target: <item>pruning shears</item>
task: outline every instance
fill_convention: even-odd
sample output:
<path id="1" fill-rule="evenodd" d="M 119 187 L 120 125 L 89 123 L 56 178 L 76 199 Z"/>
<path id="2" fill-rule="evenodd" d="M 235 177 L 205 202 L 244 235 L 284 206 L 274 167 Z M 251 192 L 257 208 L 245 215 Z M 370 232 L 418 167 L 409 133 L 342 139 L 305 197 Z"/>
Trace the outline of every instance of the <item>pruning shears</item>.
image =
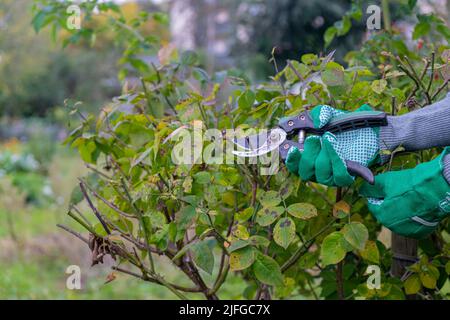
<path id="1" fill-rule="evenodd" d="M 277 127 L 265 132 L 255 135 L 246 136 L 242 138 L 235 138 L 234 142 L 239 149 L 232 152 L 239 157 L 257 157 L 272 151 L 278 149 L 281 159 L 285 162 L 290 147 L 296 147 L 302 152 L 304 148 L 304 144 L 307 134 L 322 135 L 326 132 L 337 133 L 364 128 L 386 126 L 387 122 L 386 113 L 379 111 L 364 111 L 345 114 L 338 116 L 323 127 L 319 129 L 315 127 L 307 110 L 298 115 L 287 118 L 279 123 Z M 368 182 L 374 184 L 374 176 L 370 169 L 354 161 L 345 160 L 348 172 L 354 176 L 359 176 Z M 291 140 L 298 134 L 298 141 Z"/>

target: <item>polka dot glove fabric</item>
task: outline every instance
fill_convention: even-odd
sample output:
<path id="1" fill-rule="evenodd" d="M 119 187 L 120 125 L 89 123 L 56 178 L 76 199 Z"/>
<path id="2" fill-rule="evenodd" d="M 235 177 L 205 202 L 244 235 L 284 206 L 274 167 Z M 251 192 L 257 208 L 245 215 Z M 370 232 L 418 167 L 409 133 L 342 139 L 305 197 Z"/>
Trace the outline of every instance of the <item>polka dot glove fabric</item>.
<path id="1" fill-rule="evenodd" d="M 299 176 L 306 181 L 313 181 L 330 186 L 347 186 L 353 183 L 354 179 L 347 171 L 345 160 L 350 160 L 367 167 L 372 163 L 379 153 L 379 128 L 365 128 L 334 134 L 326 131 L 322 136 L 308 136 L 305 142 L 303 152 L 294 146 L 289 150 L 286 162 L 287 167 L 289 171 Z M 336 117 L 347 112 L 330 107 L 327 105 L 319 105 L 310 111 L 310 115 L 316 128 L 322 128 Z M 369 105 L 363 105 L 354 112 L 373 110 Z"/>

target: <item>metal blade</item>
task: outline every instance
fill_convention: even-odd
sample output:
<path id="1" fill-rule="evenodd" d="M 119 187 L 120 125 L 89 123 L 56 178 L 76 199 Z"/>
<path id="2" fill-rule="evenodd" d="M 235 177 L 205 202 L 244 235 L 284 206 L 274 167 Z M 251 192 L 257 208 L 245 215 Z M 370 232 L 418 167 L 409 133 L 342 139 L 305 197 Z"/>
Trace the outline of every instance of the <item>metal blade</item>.
<path id="1" fill-rule="evenodd" d="M 235 145 L 242 150 L 232 150 L 233 154 L 242 157 L 256 157 L 270 152 L 278 148 L 286 139 L 286 132 L 280 128 L 276 128 L 268 132 L 264 132 L 260 134 L 256 135 L 249 136 L 242 138 L 238 138 L 234 140 Z"/>

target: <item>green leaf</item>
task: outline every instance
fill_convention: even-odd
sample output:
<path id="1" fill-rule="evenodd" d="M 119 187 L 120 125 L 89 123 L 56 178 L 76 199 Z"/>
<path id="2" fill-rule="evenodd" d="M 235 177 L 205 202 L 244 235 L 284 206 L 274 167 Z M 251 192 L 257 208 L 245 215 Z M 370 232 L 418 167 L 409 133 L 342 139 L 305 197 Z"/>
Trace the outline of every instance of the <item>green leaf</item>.
<path id="1" fill-rule="evenodd" d="M 175 261 L 183 256 L 195 243 L 190 243 L 179 250 L 176 254 L 176 255 L 170 260 Z"/>
<path id="2" fill-rule="evenodd" d="M 306 76 L 309 71 L 308 67 L 306 65 L 294 60 L 290 60 L 290 65 L 286 66 L 284 73 L 285 77 L 286 77 L 287 81 L 292 82 L 301 81 L 298 76 L 299 75 L 302 77 L 306 77 Z"/>
<path id="3" fill-rule="evenodd" d="M 238 239 L 238 240 L 232 242 L 230 246 L 228 248 L 228 252 L 232 252 L 250 245 L 249 241 L 245 241 L 245 240 Z"/>
<path id="4" fill-rule="evenodd" d="M 147 63 L 142 60 L 138 59 L 129 59 L 130 64 L 141 74 L 146 74 L 150 72 L 150 68 Z"/>
<path id="5" fill-rule="evenodd" d="M 70 204 L 75 204 L 75 205 L 82 201 L 84 198 L 84 196 L 79 187 L 80 186 L 76 186 L 72 191 L 70 199 Z"/>
<path id="6" fill-rule="evenodd" d="M 259 225 L 264 226 L 268 226 L 272 224 L 284 211 L 284 207 L 265 207 L 258 211 L 256 217 L 256 221 Z"/>
<path id="7" fill-rule="evenodd" d="M 371 85 L 371 87 L 374 92 L 378 94 L 382 94 L 385 89 L 387 85 L 387 81 L 383 79 L 379 79 L 381 80 L 374 80 Z"/>
<path id="8" fill-rule="evenodd" d="M 294 221 L 290 218 L 281 218 L 275 226 L 274 231 L 274 239 L 277 244 L 286 249 L 293 240 L 294 240 L 295 236 L 295 225 Z"/>
<path id="9" fill-rule="evenodd" d="M 318 58 L 316 54 L 309 53 L 307 54 L 302 55 L 301 60 L 304 64 L 314 64 L 312 63 L 317 62 Z"/>
<path id="10" fill-rule="evenodd" d="M 338 31 L 336 27 L 332 26 L 327 29 L 324 34 L 325 47 L 328 47 L 331 43 L 335 37 Z"/>
<path id="11" fill-rule="evenodd" d="M 416 40 L 422 37 L 428 33 L 430 32 L 431 26 L 429 22 L 427 21 L 420 21 L 415 27 L 413 32 L 412 37 L 415 41 Z"/>
<path id="12" fill-rule="evenodd" d="M 448 261 L 445 266 L 446 273 L 449 275 L 450 275 L 450 261 Z"/>
<path id="13" fill-rule="evenodd" d="M 404 284 L 406 294 L 411 295 L 415 294 L 419 292 L 422 286 L 419 276 L 416 274 L 412 274 L 411 276 L 407 278 Z"/>
<path id="14" fill-rule="evenodd" d="M 238 104 L 239 108 L 246 109 L 248 110 L 253 108 L 253 106 L 256 96 L 254 92 L 250 90 L 246 90 L 239 96 L 238 100 Z"/>
<path id="15" fill-rule="evenodd" d="M 170 241 L 174 242 L 176 241 L 177 229 L 177 225 L 173 220 L 169 225 L 168 229 L 168 233 L 169 239 Z"/>
<path id="16" fill-rule="evenodd" d="M 143 216 L 142 219 L 142 224 L 143 224 L 142 228 L 144 229 L 145 233 L 146 234 L 148 238 L 147 238 L 149 242 L 151 241 L 152 229 L 152 225 L 151 220 L 149 216 Z"/>
<path id="17" fill-rule="evenodd" d="M 40 10 L 34 17 L 32 21 L 32 24 L 35 31 L 37 33 L 43 28 L 51 22 L 52 20 L 51 16 L 50 16 L 46 10 Z"/>
<path id="18" fill-rule="evenodd" d="M 282 298 L 289 297 L 293 292 L 296 288 L 296 284 L 297 284 L 295 279 L 291 277 L 284 277 L 283 283 L 281 286 L 277 286 L 275 290 L 275 294 L 278 298 Z"/>
<path id="19" fill-rule="evenodd" d="M 321 251 L 321 255 L 322 263 L 324 266 L 332 264 L 336 264 L 344 259 L 346 254 L 345 241 L 344 237 L 341 233 L 336 231 L 326 236 L 322 243 Z"/>
<path id="20" fill-rule="evenodd" d="M 94 229 L 95 233 L 101 236 L 107 236 L 106 230 L 104 229 L 103 225 L 99 222 L 94 225 Z"/>
<path id="21" fill-rule="evenodd" d="M 151 211 L 149 215 L 151 224 L 153 226 L 159 228 L 163 227 L 167 222 L 167 220 L 165 216 L 162 212 L 158 211 Z"/>
<path id="22" fill-rule="evenodd" d="M 184 207 L 183 207 L 176 215 L 175 219 L 178 224 L 178 229 L 180 229 L 185 230 L 192 222 L 192 221 L 196 215 L 196 211 L 194 207 L 193 207 L 189 205 Z"/>
<path id="23" fill-rule="evenodd" d="M 351 26 L 351 22 L 350 17 L 346 16 L 344 16 L 342 20 L 335 22 L 334 25 L 336 27 L 338 35 L 341 36 L 345 35 L 350 30 Z"/>
<path id="24" fill-rule="evenodd" d="M 427 265 L 422 267 L 421 271 L 419 274 L 419 276 L 423 286 L 429 289 L 433 289 L 436 288 L 436 284 L 439 277 L 439 271 L 435 266 L 431 264 L 427 264 Z"/>
<path id="25" fill-rule="evenodd" d="M 413 8 L 416 6 L 417 0 L 408 0 L 408 6 L 409 10 L 415 9 Z"/>
<path id="26" fill-rule="evenodd" d="M 98 156 L 98 152 L 96 144 L 93 140 L 87 140 L 87 142 L 83 143 L 78 146 L 78 148 L 80 155 L 83 160 L 84 161 L 90 163 L 95 164 Z"/>
<path id="27" fill-rule="evenodd" d="M 314 217 L 318 215 L 316 207 L 311 204 L 307 203 L 296 203 L 291 205 L 287 208 L 287 212 L 293 216 L 298 218 L 300 219 L 307 220 Z"/>
<path id="28" fill-rule="evenodd" d="M 340 66 L 334 66 L 333 64 L 333 67 L 327 67 L 322 73 L 321 77 L 324 83 L 328 86 L 339 86 L 344 84 L 345 77 L 344 76 L 344 71 L 342 67 Z"/>
<path id="29" fill-rule="evenodd" d="M 283 286 L 283 278 L 280 267 L 276 261 L 270 257 L 259 253 L 253 265 L 253 271 L 257 279 L 261 282 L 265 284 L 274 286 L 276 285 Z"/>
<path id="30" fill-rule="evenodd" d="M 319 256 L 319 250 L 312 252 L 306 252 L 299 260 L 299 267 L 303 269 L 309 269 L 313 268 L 316 264 L 318 260 Z"/>
<path id="31" fill-rule="evenodd" d="M 242 248 L 231 253 L 230 256 L 230 269 L 233 271 L 243 270 L 246 269 L 252 265 L 255 260 L 255 251 L 251 246 L 247 246 L 247 247 Z"/>
<path id="32" fill-rule="evenodd" d="M 262 236 L 254 235 L 255 236 L 251 236 L 248 240 L 252 246 L 258 246 L 267 247 L 270 243 L 269 239 L 266 238 Z"/>
<path id="33" fill-rule="evenodd" d="M 249 207 L 237 213 L 236 214 L 236 219 L 240 222 L 244 222 L 251 218 L 253 214 L 254 209 L 252 208 L 254 207 Z"/>
<path id="34" fill-rule="evenodd" d="M 200 171 L 202 172 L 199 172 L 194 175 L 194 179 L 196 183 L 201 184 L 206 184 L 210 183 L 211 177 L 210 173 L 205 171 Z"/>
<path id="35" fill-rule="evenodd" d="M 368 237 L 369 236 L 367 228 L 361 223 L 357 222 L 352 222 L 346 225 L 345 225 L 341 232 L 347 242 L 357 249 L 362 250 L 365 248 Z"/>
<path id="36" fill-rule="evenodd" d="M 180 61 L 181 61 L 181 64 L 188 66 L 193 66 L 198 62 L 198 58 L 197 54 L 194 51 L 188 50 L 182 53 Z"/>
<path id="37" fill-rule="evenodd" d="M 214 256 L 212 250 L 208 244 L 208 241 L 201 241 L 192 246 L 190 249 L 192 253 L 192 257 L 195 264 L 200 268 L 209 274 L 213 274 L 212 273 L 214 266 Z"/>

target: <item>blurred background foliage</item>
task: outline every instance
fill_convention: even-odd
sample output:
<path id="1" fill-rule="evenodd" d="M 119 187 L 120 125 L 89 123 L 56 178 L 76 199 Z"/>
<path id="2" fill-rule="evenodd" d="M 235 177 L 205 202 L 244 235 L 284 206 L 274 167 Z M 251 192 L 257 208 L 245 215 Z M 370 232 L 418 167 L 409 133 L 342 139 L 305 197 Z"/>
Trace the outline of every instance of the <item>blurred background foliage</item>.
<path id="1" fill-rule="evenodd" d="M 257 84 L 275 73 L 273 65 L 268 63 L 273 49 L 281 71 L 289 59 L 298 60 L 306 53 L 312 52 L 324 55 L 329 51 L 336 49 L 335 59 L 344 66 L 363 64 L 384 75 L 388 74 L 394 61 L 373 53 L 385 51 L 408 56 L 416 63 L 421 61 L 421 54 L 437 49 L 440 57 L 439 41 L 449 42 L 448 30 L 440 26 L 449 25 L 450 1 L 389 1 L 393 33 L 367 32 L 365 24 L 367 16 L 365 9 L 372 1 L 353 1 L 229 0 L 114 1 L 109 4 L 115 20 L 101 14 L 84 17 L 82 31 L 78 33 L 60 32 L 56 25 L 44 28 L 56 19 L 65 24 L 65 16 L 48 18 L 45 9 L 52 1 L 35 1 L 44 14 L 32 16 L 33 1 L 25 0 L 1 0 L 0 6 L 0 266 L 3 271 L 0 277 L 0 298 L 174 298 L 164 288 L 118 276 L 113 286 L 103 284 L 110 266 L 88 269 L 89 258 L 81 244 L 77 244 L 68 236 L 55 229 L 56 223 L 60 222 L 72 196 L 72 188 L 86 171 L 85 165 L 73 151 L 60 146 L 68 134 L 67 127 L 74 128 L 80 123 L 69 115 L 68 109 L 96 113 L 111 106 L 110 101 L 125 88 L 140 86 L 139 75 L 152 77 L 151 65 L 162 59 L 172 60 L 176 47 L 183 51 L 195 50 L 199 55 L 185 54 L 182 58 L 186 63 L 198 66 L 219 78 L 223 69 L 232 69 L 229 74 L 242 76 Z M 82 277 L 86 288 L 80 292 L 65 290 L 65 267 L 75 263 L 90 271 Z M 133 31 L 120 33 L 129 24 L 151 43 L 162 42 L 162 49 L 149 47 L 139 48 Z M 233 298 L 244 289 L 240 279 L 232 277 L 223 290 L 224 297 Z M 392 90 L 389 94 L 403 101 L 405 91 Z M 402 79 L 391 79 L 399 86 L 409 87 Z M 388 98 L 384 101 L 370 101 L 375 105 L 388 104 Z M 160 10 L 169 13 L 169 20 L 158 14 Z M 443 20 L 430 18 L 429 12 Z"/>

